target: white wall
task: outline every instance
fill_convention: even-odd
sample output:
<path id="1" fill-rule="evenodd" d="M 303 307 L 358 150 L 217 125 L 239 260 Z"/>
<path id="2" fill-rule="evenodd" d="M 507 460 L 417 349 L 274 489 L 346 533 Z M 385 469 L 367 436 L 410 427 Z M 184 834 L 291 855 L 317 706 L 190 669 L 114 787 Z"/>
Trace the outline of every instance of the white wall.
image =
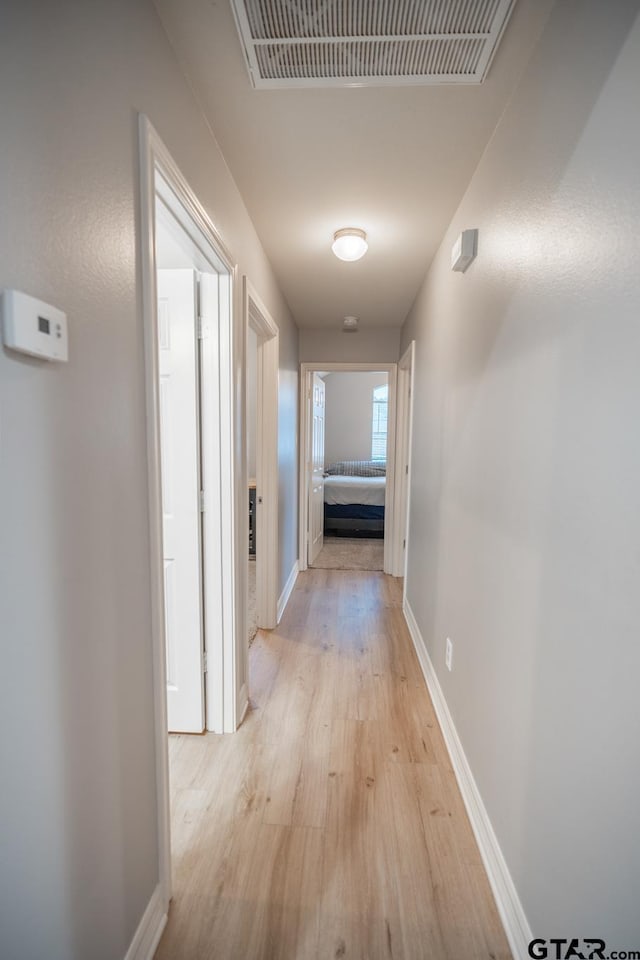
<path id="1" fill-rule="evenodd" d="M 327 375 L 325 379 L 325 466 L 335 461 L 351 459 L 366 460 L 371 458 L 372 402 L 373 389 L 388 382 L 388 374 L 384 372 L 334 372 Z"/>
<path id="2" fill-rule="evenodd" d="M 638 488 L 640 473 L 640 274 L 638 267 L 640 136 L 636 103 L 640 86 L 640 27 L 637 2 L 561 0 L 456 214 L 403 331 L 403 346 L 416 339 L 415 417 L 407 594 L 535 936 L 602 936 L 610 949 L 638 948 L 640 941 L 640 712 L 637 699 L 640 670 L 640 514 Z M 460 229 L 479 227 L 479 256 L 464 276 L 449 270 L 450 249 Z M 443 665 L 446 635 L 455 643 L 452 674 Z"/>
<path id="3" fill-rule="evenodd" d="M 69 319 L 70 363 L 57 366 L 0 352 L 0 614 L 3 666 L 0 820 L 3 835 L 0 868 L 0 952 L 5 960 L 115 960 L 123 957 L 158 880 L 153 722 L 146 444 L 141 308 L 137 112 L 147 113 L 253 285 L 280 326 L 280 546 L 282 587 L 297 555 L 296 457 L 297 333 L 235 185 L 177 63 L 149 0 L 99 0 L 86 4 L 63 0 L 50 4 L 29 0 L 3 6 L 0 39 L 0 283 L 27 291 L 66 310 Z"/>
<path id="4" fill-rule="evenodd" d="M 299 357 L 301 362 L 327 362 L 395 363 L 399 358 L 400 328 L 362 328 L 356 333 L 345 333 L 340 329 L 301 327 L 299 331 Z"/>

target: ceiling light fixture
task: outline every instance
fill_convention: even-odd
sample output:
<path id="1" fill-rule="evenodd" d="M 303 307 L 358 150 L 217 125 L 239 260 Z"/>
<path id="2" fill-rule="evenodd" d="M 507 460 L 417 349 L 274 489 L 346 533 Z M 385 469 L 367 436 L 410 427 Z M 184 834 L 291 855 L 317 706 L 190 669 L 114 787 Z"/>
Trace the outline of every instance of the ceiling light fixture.
<path id="1" fill-rule="evenodd" d="M 334 233 L 334 239 L 332 245 L 332 251 L 338 258 L 344 261 L 355 261 L 364 256 L 368 249 L 366 234 L 364 230 L 352 227 L 340 229 Z"/>
<path id="2" fill-rule="evenodd" d="M 358 317 L 354 316 L 345 316 L 343 319 L 343 323 L 342 327 L 344 332 L 354 333 L 358 332 Z"/>

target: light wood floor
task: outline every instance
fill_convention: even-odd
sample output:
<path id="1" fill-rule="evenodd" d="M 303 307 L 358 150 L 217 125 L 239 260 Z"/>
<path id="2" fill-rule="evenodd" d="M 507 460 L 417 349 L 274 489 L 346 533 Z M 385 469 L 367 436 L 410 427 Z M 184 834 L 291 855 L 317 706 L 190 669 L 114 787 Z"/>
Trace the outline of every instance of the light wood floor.
<path id="1" fill-rule="evenodd" d="M 300 576 L 280 627 L 271 633 L 259 632 L 250 652 L 251 710 L 238 734 L 170 737 L 174 894 L 169 921 L 156 955 L 159 960 L 284 960 L 355 958 L 359 960 L 468 960 L 511 957 L 401 610 L 401 582 L 378 573 L 311 569 Z"/>

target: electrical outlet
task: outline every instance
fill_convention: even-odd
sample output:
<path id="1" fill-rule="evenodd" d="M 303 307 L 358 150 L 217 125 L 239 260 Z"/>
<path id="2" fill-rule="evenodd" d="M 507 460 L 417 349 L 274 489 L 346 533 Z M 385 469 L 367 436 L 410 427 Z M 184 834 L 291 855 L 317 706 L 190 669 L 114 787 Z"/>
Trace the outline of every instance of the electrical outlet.
<path id="1" fill-rule="evenodd" d="M 451 671 L 452 669 L 452 663 L 453 647 L 451 639 L 447 637 L 446 639 L 445 652 L 445 663 L 448 670 Z"/>

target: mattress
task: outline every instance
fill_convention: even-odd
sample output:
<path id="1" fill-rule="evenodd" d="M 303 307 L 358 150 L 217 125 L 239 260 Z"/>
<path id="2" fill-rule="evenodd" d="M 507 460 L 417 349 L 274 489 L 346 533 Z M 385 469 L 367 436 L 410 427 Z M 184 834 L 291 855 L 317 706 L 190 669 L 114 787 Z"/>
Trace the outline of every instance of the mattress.
<path id="1" fill-rule="evenodd" d="M 386 480 L 385 476 L 368 477 L 333 475 L 324 478 L 324 502 L 328 505 L 341 505 L 360 504 L 370 506 L 385 506 L 385 488 Z"/>

